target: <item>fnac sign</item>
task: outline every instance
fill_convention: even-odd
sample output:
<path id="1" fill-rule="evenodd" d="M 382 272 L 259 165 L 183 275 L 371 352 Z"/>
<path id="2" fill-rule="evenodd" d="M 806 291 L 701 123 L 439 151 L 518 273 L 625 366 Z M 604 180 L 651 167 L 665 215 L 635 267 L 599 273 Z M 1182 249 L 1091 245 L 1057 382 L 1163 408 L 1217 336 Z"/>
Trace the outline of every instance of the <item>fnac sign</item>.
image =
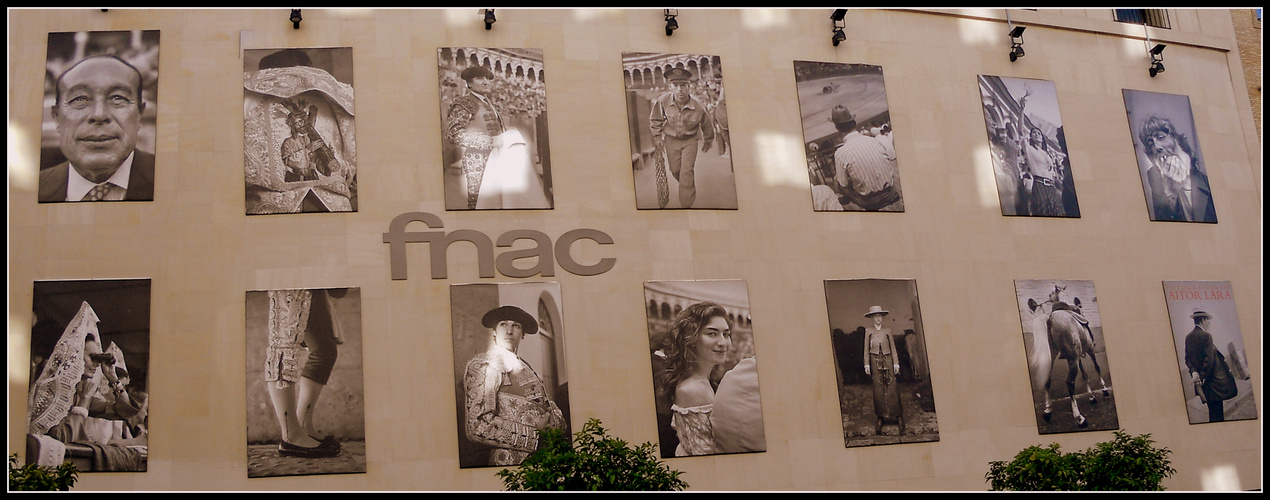
<path id="1" fill-rule="evenodd" d="M 472 243 L 478 252 L 479 275 L 483 278 L 495 278 L 495 268 L 504 276 L 518 278 L 540 275 L 548 278 L 555 275 L 554 261 L 568 273 L 585 276 L 597 275 L 608 271 L 615 265 L 616 259 L 607 257 L 594 264 L 587 265 L 576 262 L 569 251 L 578 240 L 589 239 L 601 245 L 612 245 L 614 240 L 607 234 L 594 229 L 575 229 L 562 234 L 553 245 L 549 236 L 539 231 L 522 229 L 506 231 L 495 242 L 487 235 L 476 230 L 460 229 L 447 233 L 443 231 L 413 232 L 404 230 L 411 222 L 422 222 L 431 229 L 443 229 L 443 223 L 438 216 L 425 212 L 408 212 L 395 217 L 391 223 L 388 232 L 383 233 L 383 243 L 390 245 L 390 264 L 392 280 L 407 280 L 406 243 L 429 243 L 432 279 L 447 279 L 447 250 L 453 242 L 464 241 Z M 533 240 L 537 244 L 531 248 L 505 251 L 494 257 L 494 246 L 502 248 L 511 247 L 514 241 L 522 239 Z M 529 268 L 516 268 L 512 262 L 536 256 L 537 264 Z"/>

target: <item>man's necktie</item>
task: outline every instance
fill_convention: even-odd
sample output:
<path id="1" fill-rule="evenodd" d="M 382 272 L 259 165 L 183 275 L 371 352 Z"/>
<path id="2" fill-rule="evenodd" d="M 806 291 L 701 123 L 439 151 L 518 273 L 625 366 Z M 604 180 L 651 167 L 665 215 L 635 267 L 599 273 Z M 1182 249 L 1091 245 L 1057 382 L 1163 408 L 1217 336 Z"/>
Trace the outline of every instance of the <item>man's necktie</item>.
<path id="1" fill-rule="evenodd" d="M 80 201 L 101 201 L 110 192 L 112 184 L 108 183 L 103 183 L 93 187 Z"/>

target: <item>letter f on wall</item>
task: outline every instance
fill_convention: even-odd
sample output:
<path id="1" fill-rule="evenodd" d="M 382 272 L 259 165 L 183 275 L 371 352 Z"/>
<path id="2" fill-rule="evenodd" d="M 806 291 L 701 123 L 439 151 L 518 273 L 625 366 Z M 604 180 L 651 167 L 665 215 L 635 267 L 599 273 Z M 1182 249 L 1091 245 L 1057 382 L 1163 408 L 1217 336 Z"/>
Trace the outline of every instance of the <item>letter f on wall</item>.
<path id="1" fill-rule="evenodd" d="M 407 280 L 406 243 L 433 242 L 439 237 L 444 237 L 444 232 L 406 232 L 405 227 L 412 222 L 422 222 L 430 228 L 443 228 L 443 224 L 440 218 L 435 215 L 425 212 L 410 212 L 399 215 L 392 220 L 388 232 L 383 233 L 383 242 L 390 245 L 390 256 L 391 280 Z"/>

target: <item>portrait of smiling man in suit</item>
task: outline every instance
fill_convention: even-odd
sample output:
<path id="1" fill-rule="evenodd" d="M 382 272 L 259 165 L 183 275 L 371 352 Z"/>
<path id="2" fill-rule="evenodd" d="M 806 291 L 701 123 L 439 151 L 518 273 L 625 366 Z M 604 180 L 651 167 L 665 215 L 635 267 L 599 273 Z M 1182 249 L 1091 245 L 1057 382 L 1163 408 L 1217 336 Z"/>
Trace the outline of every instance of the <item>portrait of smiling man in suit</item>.
<path id="1" fill-rule="evenodd" d="M 147 103 L 143 95 L 148 75 L 153 73 L 152 62 L 157 61 L 157 45 L 148 51 L 142 46 L 124 45 L 128 49 L 60 60 L 53 57 L 55 37 L 50 36 L 50 73 L 57 75 L 53 85 L 54 93 L 50 113 L 56 133 L 56 149 L 65 159 L 40 171 L 38 199 L 40 203 L 91 201 L 153 201 L 155 160 L 153 154 L 139 149 Z M 74 43 L 89 45 L 90 37 L 76 37 Z M 51 143 L 45 150 L 46 158 L 55 156 Z"/>

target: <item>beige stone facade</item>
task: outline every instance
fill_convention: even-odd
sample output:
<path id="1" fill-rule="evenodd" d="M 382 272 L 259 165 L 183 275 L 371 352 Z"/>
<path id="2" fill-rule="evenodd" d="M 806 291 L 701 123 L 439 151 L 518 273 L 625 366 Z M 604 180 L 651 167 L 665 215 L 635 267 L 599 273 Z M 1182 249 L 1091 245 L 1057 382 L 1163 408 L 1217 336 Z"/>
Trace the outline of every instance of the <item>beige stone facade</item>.
<path id="1" fill-rule="evenodd" d="M 1255 390 L 1261 390 L 1263 269 L 1259 66 L 1251 109 L 1232 10 L 1169 10 L 1172 29 L 1148 28 L 1151 42 L 1167 44 L 1167 72 L 1151 79 L 1143 26 L 1113 22 L 1110 9 L 1012 10 L 1008 20 L 1024 27 L 1026 56 L 1011 64 L 1005 9 L 849 10 L 842 45 L 832 46 L 830 9 L 679 9 L 679 30 L 667 37 L 660 9 L 498 9 L 494 29 L 485 30 L 476 8 L 452 9 L 304 9 L 301 27 L 293 30 L 286 9 L 237 10 L 27 9 L 9 10 L 9 453 L 23 452 L 33 282 L 41 279 L 151 278 L 150 467 L 146 473 L 82 474 L 75 490 L 497 490 L 495 470 L 458 468 L 449 285 L 472 282 L 559 281 L 573 426 L 598 417 L 612 433 L 631 442 L 657 441 L 643 287 L 646 280 L 745 279 L 762 385 L 766 453 L 669 459 L 694 490 L 986 490 L 986 466 L 1031 445 L 1055 442 L 1074 451 L 1111 438 L 1110 431 L 1038 436 L 1013 284 L 1016 279 L 1091 279 L 1096 287 L 1121 428 L 1169 447 L 1177 474 L 1163 482 L 1170 490 L 1261 489 L 1262 420 L 1189 425 L 1161 283 L 1166 280 L 1231 281 Z M 357 287 L 361 292 L 367 465 L 365 474 L 252 479 L 246 477 L 244 292 L 250 289 Z M 36 190 L 48 32 L 134 29 L 162 31 L 154 202 L 37 204 Z M 353 47 L 360 205 L 354 214 L 244 215 L 242 49 L 284 47 Z M 551 210 L 446 212 L 443 195 L 437 47 L 524 47 L 544 50 L 555 207 Z M 625 51 L 719 55 L 725 68 L 738 210 L 636 210 L 620 54 Z M 916 279 L 939 428 L 939 442 L 845 448 L 822 281 L 853 278 Z M 883 66 L 906 209 L 904 213 L 818 213 L 812 211 L 793 60 L 861 63 Z M 1045 79 L 1055 83 L 1082 213 L 1075 219 L 1002 217 L 998 202 L 976 75 Z M 384 233 L 396 215 L 423 211 L 440 217 L 447 231 L 470 229 L 492 236 L 527 228 L 555 237 L 581 227 L 610 234 L 612 245 L 577 244 L 573 256 L 584 264 L 615 257 L 613 269 L 595 276 L 479 277 L 476 254 L 464 243 L 450 249 L 448 279 L 429 279 L 427 244 L 408 244 L 409 280 L 392 280 Z M 1218 214 L 1218 224 L 1150 222 L 1122 97 L 1125 88 L 1189 96 Z"/>

